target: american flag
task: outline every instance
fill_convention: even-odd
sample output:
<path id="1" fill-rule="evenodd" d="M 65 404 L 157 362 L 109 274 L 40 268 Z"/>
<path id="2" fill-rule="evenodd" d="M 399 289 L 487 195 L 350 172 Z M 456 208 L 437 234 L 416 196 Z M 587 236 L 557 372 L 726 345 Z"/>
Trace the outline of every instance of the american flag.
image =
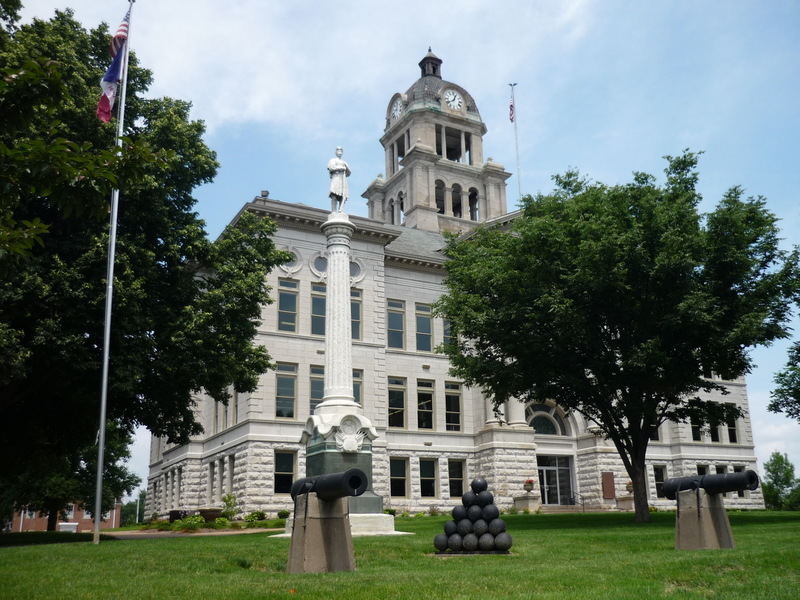
<path id="1" fill-rule="evenodd" d="M 110 53 L 113 59 L 100 82 L 102 93 L 97 108 L 96 114 L 101 121 L 108 123 L 111 119 L 111 112 L 116 100 L 118 83 L 123 76 L 125 54 L 120 52 L 127 41 L 130 17 L 130 7 L 122 22 L 113 36 L 110 43 Z"/>
<path id="2" fill-rule="evenodd" d="M 510 101 L 509 108 L 509 118 L 512 123 L 514 122 L 515 116 L 515 112 L 513 96 Z"/>
<path id="3" fill-rule="evenodd" d="M 128 36 L 128 32 L 130 17 L 130 7 L 129 9 L 110 42 L 110 53 L 112 57 L 116 57 L 116 56 L 123 45 Z"/>

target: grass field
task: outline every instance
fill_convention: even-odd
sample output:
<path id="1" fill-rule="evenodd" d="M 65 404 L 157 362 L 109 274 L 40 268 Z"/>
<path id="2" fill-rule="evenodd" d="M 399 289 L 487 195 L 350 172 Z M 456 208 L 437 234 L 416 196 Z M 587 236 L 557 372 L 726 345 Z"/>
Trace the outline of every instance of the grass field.
<path id="1" fill-rule="evenodd" d="M 432 543 L 447 517 L 397 518 L 396 529 L 416 533 L 412 536 L 355 538 L 356 571 L 330 574 L 287 575 L 285 568 L 290 540 L 272 538 L 266 533 L 231 536 L 112 541 L 0 548 L 0 598 L 9 599 L 204 599 L 296 598 L 313 599 L 507 599 L 516 598 L 597 600 L 702 599 L 800 599 L 800 513 L 746 512 L 729 514 L 737 546 L 734 550 L 674 551 L 674 514 L 656 513 L 651 524 L 636 525 L 631 514 L 511 515 L 504 517 L 515 542 L 509 555 L 436 556 Z"/>

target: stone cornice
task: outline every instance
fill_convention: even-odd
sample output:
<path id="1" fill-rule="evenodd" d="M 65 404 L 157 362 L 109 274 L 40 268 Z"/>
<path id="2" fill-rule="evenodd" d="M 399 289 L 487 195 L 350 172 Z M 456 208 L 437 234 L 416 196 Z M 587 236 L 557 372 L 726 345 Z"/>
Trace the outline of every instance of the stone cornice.
<path id="1" fill-rule="evenodd" d="M 263 216 L 267 216 L 274 220 L 281 227 L 318 233 L 323 223 L 329 220 L 330 211 L 308 206 L 261 198 L 257 198 L 244 205 L 231 223 L 235 223 L 244 212 L 250 212 Z M 385 245 L 401 235 L 396 229 L 370 219 L 353 215 L 348 215 L 355 228 L 354 239 L 377 241 Z"/>

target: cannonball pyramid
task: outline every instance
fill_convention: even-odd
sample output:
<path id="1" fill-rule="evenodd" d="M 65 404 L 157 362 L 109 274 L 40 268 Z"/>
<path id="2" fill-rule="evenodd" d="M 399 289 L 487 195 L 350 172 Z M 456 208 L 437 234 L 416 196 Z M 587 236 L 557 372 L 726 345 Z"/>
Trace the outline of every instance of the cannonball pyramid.
<path id="1" fill-rule="evenodd" d="M 507 553 L 512 545 L 512 538 L 506 531 L 506 524 L 499 516 L 499 509 L 494 503 L 494 495 L 488 491 L 488 484 L 484 478 L 478 477 L 471 482 L 471 490 L 462 495 L 462 505 L 454 507 L 452 513 L 453 519 L 445 523 L 443 532 L 434 537 L 434 546 L 441 553 Z"/>

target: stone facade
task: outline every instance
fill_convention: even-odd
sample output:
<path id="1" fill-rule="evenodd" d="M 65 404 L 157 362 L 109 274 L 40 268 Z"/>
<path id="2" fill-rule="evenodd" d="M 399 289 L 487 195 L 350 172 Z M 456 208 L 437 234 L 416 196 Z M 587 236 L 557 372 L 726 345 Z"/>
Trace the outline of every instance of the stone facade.
<path id="1" fill-rule="evenodd" d="M 580 415 L 566 414 L 552 403 L 526 406 L 513 401 L 496 415 L 485 396 L 450 377 L 448 359 L 434 351 L 447 334 L 445 323 L 431 313 L 431 306 L 443 292 L 443 231 L 468 232 L 482 221 L 506 222 L 505 181 L 510 174 L 490 159 L 483 161 L 483 124 L 473 98 L 462 88 L 441 79 L 440 61 L 430 53 L 420 64 L 424 75 L 404 94 L 393 94 L 387 109 L 387 126 L 381 141 L 386 152 L 387 176 L 376 179 L 365 192 L 370 218 L 351 216 L 350 303 L 354 396 L 378 435 L 371 443 L 374 492 L 383 497 L 384 507 L 412 513 L 456 505 L 473 477 L 485 476 L 500 508 L 508 508 L 523 491 L 523 481 L 534 479 L 534 494 L 543 504 L 581 504 L 591 509 L 613 510 L 625 508 L 627 475 L 613 445 L 594 434 Z M 269 349 L 278 369 L 263 374 L 255 393 L 235 395 L 226 407 L 205 397 L 198 397 L 197 414 L 206 432 L 185 446 L 169 446 L 157 438 L 152 441 L 147 514 L 165 516 L 169 510 L 220 506 L 223 494 L 235 495 L 241 515 L 259 509 L 270 513 L 293 508 L 286 482 L 307 475 L 303 430 L 321 396 L 320 388 L 328 350 L 324 333 L 326 297 L 326 239 L 321 228 L 330 215 L 329 211 L 257 196 L 242 209 L 277 221 L 276 244 L 294 253 L 296 260 L 276 269 L 268 278 L 275 303 L 264 306 L 257 340 Z M 673 509 L 674 503 L 659 497 L 660 482 L 669 477 L 756 468 L 750 419 L 746 417 L 702 433 L 687 424 L 664 424 L 648 450 L 651 505 Z M 712 394 L 711 399 L 748 408 L 745 381 L 725 382 L 729 395 Z M 763 508 L 760 490 L 729 495 L 725 502 L 732 507 Z"/>

